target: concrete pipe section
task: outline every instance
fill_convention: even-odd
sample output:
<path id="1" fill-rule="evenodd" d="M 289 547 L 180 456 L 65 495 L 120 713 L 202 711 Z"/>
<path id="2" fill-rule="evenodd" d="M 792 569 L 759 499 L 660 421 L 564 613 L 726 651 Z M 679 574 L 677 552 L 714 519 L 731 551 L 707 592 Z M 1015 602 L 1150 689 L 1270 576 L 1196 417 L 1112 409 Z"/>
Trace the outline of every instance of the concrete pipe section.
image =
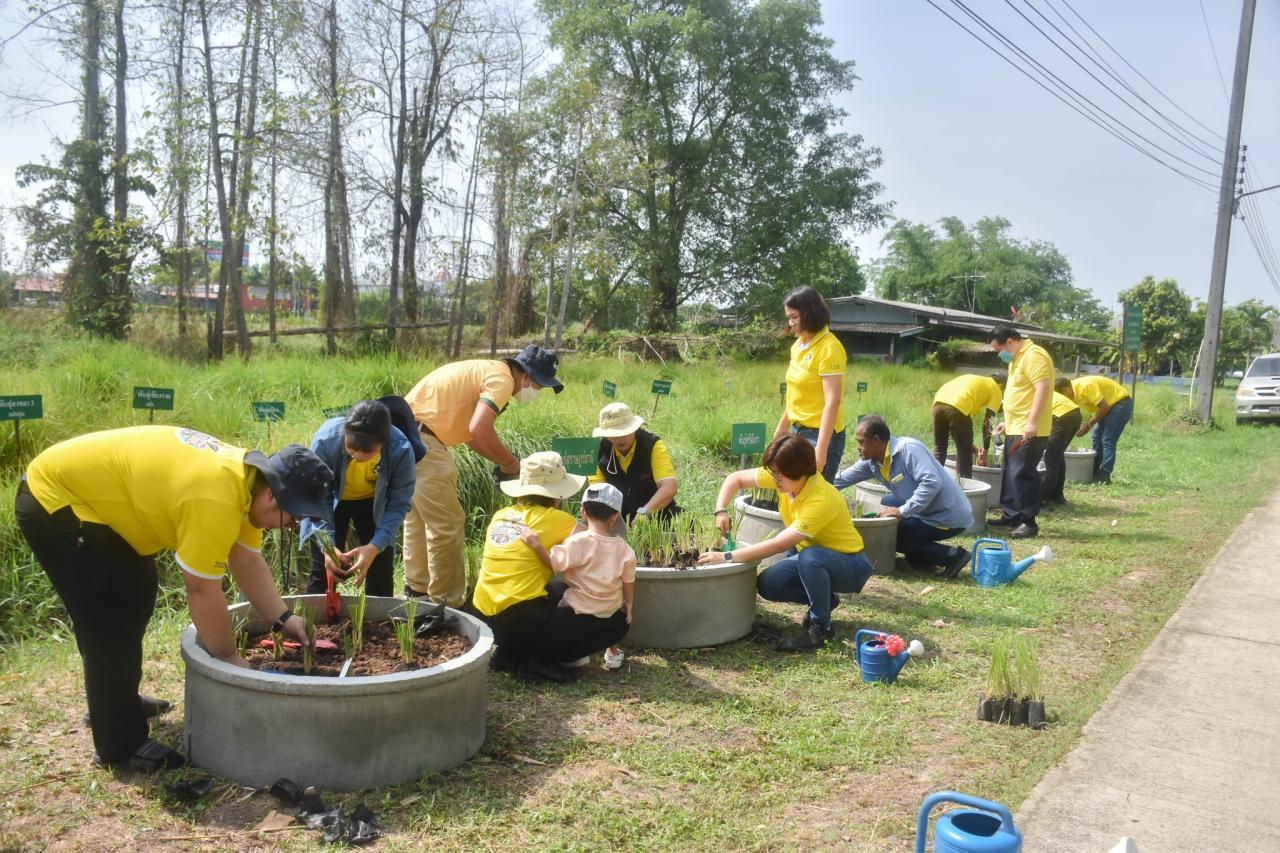
<path id="1" fill-rule="evenodd" d="M 734 641 L 750 633 L 756 614 L 756 562 L 734 563 L 684 569 L 637 566 L 631 630 L 621 642 L 628 647 L 670 649 L 705 647 Z"/>
<path id="2" fill-rule="evenodd" d="M 894 517 L 878 518 L 862 518 L 854 516 L 854 524 L 863 541 L 864 547 L 863 553 L 871 563 L 873 573 L 879 575 L 888 575 L 893 574 L 895 567 L 898 518 Z"/>
<path id="3" fill-rule="evenodd" d="M 1065 463 L 1065 481 L 1084 484 L 1094 483 L 1095 473 L 1094 465 L 1095 451 L 1091 449 L 1084 450 L 1068 450 L 1064 453 Z"/>
<path id="4" fill-rule="evenodd" d="M 472 641 L 472 648 L 462 656 L 430 668 L 386 675 L 340 678 L 275 674 L 237 667 L 212 658 L 198 642 L 194 626 L 188 626 L 181 637 L 181 651 L 186 667 L 184 744 L 192 764 L 244 786 L 266 787 L 281 777 L 334 792 L 347 792 L 411 781 L 461 764 L 476 754 L 485 740 L 488 663 L 493 647 L 492 633 L 482 622 L 460 611 L 450 610 L 455 630 Z M 382 621 L 401 611 L 404 600 L 392 597 L 368 597 L 366 615 L 367 621 Z M 232 620 L 245 619 L 250 634 L 268 631 L 271 622 L 246 603 L 231 606 Z M 324 613 L 324 595 L 286 597 L 290 607 L 309 606 Z M 356 598 L 344 595 L 343 613 Z"/>
<path id="5" fill-rule="evenodd" d="M 735 517 L 737 521 L 736 543 L 743 546 L 758 544 L 771 538 L 783 530 L 784 526 L 779 511 L 754 507 L 749 503 L 746 495 L 739 495 L 733 503 Z M 758 565 L 762 568 L 768 567 L 785 555 L 780 553 L 763 559 Z"/>
<path id="6" fill-rule="evenodd" d="M 987 498 L 987 504 L 988 508 L 998 507 L 1000 503 L 1001 489 L 1002 467 L 981 466 L 974 464 L 972 473 L 973 478 L 987 484 L 990 488 Z M 956 464 L 954 459 L 948 458 L 945 464 L 947 468 L 954 471 Z"/>
<path id="7" fill-rule="evenodd" d="M 986 483 L 977 479 L 959 478 L 960 484 L 970 502 L 974 518 L 974 524 L 963 531 L 961 535 L 970 536 L 979 536 L 985 529 L 989 498 L 993 488 Z"/>

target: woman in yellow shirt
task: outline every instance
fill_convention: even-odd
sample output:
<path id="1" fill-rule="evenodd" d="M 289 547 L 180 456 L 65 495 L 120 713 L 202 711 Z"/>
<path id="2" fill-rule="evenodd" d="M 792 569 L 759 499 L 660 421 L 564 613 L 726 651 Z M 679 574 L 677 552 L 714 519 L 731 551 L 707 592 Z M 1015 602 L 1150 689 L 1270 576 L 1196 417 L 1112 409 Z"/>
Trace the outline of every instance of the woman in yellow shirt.
<path id="1" fill-rule="evenodd" d="M 500 482 L 502 491 L 515 499 L 512 505 L 496 511 L 487 529 L 480 571 L 469 609 L 492 629 L 497 650 L 491 660 L 493 669 L 513 671 L 530 680 L 566 682 L 574 675 L 560 663 L 559 651 L 574 640 L 556 633 L 548 624 L 558 603 L 547 594 L 552 572 L 520 537 L 527 531 L 535 532 L 545 550 L 562 542 L 583 526 L 571 515 L 559 509 L 560 501 L 581 491 L 587 478 L 567 473 L 560 454 L 546 450 L 521 459 L 519 478 Z"/>
<path id="2" fill-rule="evenodd" d="M 718 495 L 715 513 L 717 525 L 723 534 L 729 531 L 728 503 L 739 490 L 754 488 L 776 488 L 779 495 L 779 510 L 786 528 L 771 539 L 727 552 L 707 552 L 700 557 L 699 564 L 756 561 L 786 551 L 790 555 L 761 572 L 757 582 L 757 591 L 765 600 L 809 605 L 803 624 L 804 634 L 783 640 L 775 646 L 775 650 L 812 652 L 834 637 L 830 611 L 840 604 L 837 593 L 860 593 L 872 571 L 863 552 L 863 543 L 854 525 L 846 501 L 833 486 L 817 474 L 815 457 L 809 444 L 797 435 L 784 435 L 773 440 L 762 457 L 762 468 L 740 470 L 727 476 Z"/>
<path id="3" fill-rule="evenodd" d="M 789 330 L 796 335 L 786 376 L 785 408 L 775 430 L 775 440 L 789 432 L 802 436 L 812 446 L 816 464 L 829 483 L 838 471 L 846 443 L 846 437 L 842 403 L 844 375 L 847 361 L 844 347 L 829 327 L 830 311 L 822 297 L 814 288 L 805 286 L 793 290 L 783 301 Z"/>

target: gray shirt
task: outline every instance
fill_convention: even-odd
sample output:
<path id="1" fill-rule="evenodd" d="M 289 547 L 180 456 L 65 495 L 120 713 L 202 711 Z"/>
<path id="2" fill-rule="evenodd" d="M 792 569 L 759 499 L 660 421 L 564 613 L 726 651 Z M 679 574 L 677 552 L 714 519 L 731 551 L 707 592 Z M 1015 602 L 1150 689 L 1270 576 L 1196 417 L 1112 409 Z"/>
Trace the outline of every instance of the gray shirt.
<path id="1" fill-rule="evenodd" d="M 833 483 L 840 490 L 861 481 L 873 479 L 889 489 L 904 518 L 915 517 L 938 528 L 968 528 L 974 521 L 971 504 L 960 485 L 935 458 L 921 441 L 908 437 L 891 437 L 888 450 L 890 461 L 888 478 L 883 477 L 880 464 L 873 460 L 861 460 L 839 472 Z"/>

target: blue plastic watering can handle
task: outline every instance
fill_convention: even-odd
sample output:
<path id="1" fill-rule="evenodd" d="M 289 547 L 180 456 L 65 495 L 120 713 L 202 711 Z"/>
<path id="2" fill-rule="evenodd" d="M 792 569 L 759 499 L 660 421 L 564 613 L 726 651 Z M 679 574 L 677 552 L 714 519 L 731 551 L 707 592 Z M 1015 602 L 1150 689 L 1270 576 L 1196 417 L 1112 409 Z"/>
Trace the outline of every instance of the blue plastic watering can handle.
<path id="1" fill-rule="evenodd" d="M 943 791 L 931 795 L 925 799 L 921 806 L 918 818 L 915 853 L 925 853 L 929 815 L 936 806 L 944 802 L 950 802 L 979 809 L 997 815 L 1001 821 L 1001 830 L 1014 836 L 1020 836 L 1014 824 L 1013 817 L 1008 808 L 1001 804 L 953 791 Z"/>
<path id="2" fill-rule="evenodd" d="M 861 668 L 861 661 L 860 657 L 862 642 L 862 634 L 872 635 L 875 639 L 881 637 L 885 632 L 873 629 L 860 629 L 855 634 L 855 657 Z"/>
<path id="3" fill-rule="evenodd" d="M 975 554 L 984 544 L 992 546 L 998 546 L 1004 550 L 1010 550 L 1010 547 L 1006 541 L 994 538 L 984 537 L 976 540 L 974 544 L 973 551 Z"/>

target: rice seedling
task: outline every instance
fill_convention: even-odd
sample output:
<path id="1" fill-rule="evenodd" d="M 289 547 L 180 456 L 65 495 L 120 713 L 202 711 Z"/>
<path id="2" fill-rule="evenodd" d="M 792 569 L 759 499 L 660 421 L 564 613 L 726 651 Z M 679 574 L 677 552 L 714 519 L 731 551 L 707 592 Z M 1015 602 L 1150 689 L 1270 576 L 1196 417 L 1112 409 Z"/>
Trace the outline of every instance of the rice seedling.
<path id="1" fill-rule="evenodd" d="M 406 601 L 403 608 L 404 618 L 393 623 L 400 651 L 401 658 L 404 663 L 410 663 L 413 659 L 413 645 L 415 637 L 415 624 L 418 602 L 417 598 L 409 597 Z"/>
<path id="2" fill-rule="evenodd" d="M 307 640 L 303 648 L 303 667 L 304 673 L 308 674 L 312 671 L 314 664 L 316 620 L 317 616 L 316 609 L 309 607 L 303 607 L 302 612 Z"/>
<path id="3" fill-rule="evenodd" d="M 363 642 L 363 632 L 367 601 L 367 588 L 362 584 L 355 600 L 348 608 L 352 639 L 356 653 L 361 650 Z"/>
<path id="4" fill-rule="evenodd" d="M 1037 660 L 1037 650 L 1035 640 L 1027 635 L 1018 635 L 1013 642 L 1013 668 L 1014 692 L 1019 698 L 1035 701 L 1043 701 L 1040 672 Z"/>

